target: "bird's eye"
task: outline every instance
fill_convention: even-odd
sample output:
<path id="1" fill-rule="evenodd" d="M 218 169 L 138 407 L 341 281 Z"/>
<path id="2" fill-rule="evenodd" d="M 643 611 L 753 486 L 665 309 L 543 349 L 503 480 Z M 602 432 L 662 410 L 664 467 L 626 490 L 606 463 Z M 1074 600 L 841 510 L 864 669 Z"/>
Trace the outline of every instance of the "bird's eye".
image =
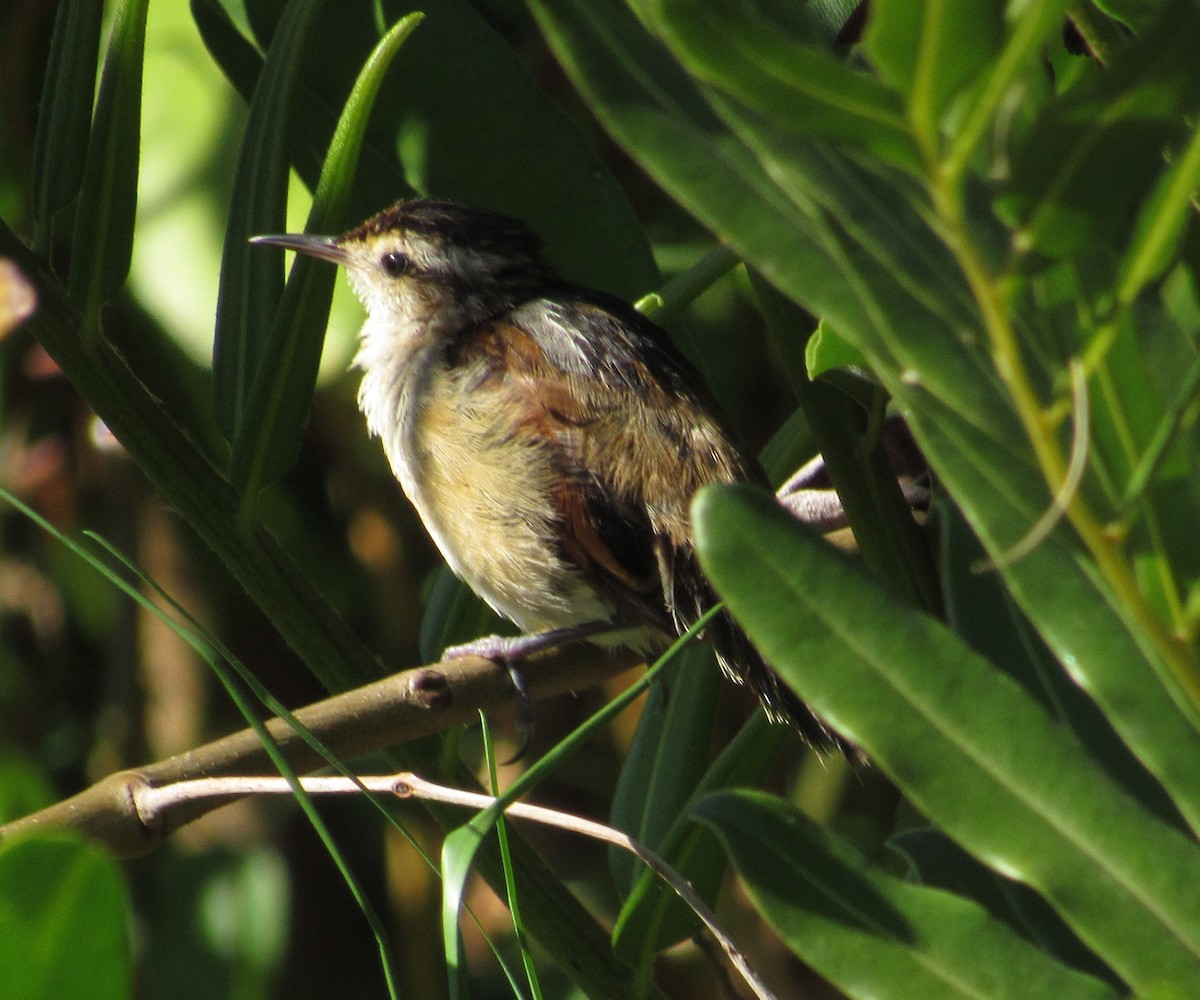
<path id="1" fill-rule="evenodd" d="M 397 251 L 389 251 L 382 254 L 380 258 L 380 265 L 382 269 L 388 276 L 396 278 L 404 275 L 409 270 L 409 260 L 406 255 Z"/>

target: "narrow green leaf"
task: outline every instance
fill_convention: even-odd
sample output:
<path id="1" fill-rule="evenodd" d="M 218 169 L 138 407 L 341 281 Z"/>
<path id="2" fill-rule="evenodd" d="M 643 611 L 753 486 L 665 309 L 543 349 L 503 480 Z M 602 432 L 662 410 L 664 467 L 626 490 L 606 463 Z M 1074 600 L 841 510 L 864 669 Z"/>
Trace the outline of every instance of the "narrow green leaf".
<path id="1" fill-rule="evenodd" d="M 419 643 L 421 662 L 426 663 L 436 662 L 448 647 L 472 641 L 484 635 L 515 635 L 515 625 L 501 617 L 475 594 L 443 564 L 435 570 L 423 594 L 424 613 L 421 620 Z"/>
<path id="2" fill-rule="evenodd" d="M 231 473 L 235 484 L 249 499 L 284 472 L 295 458 L 316 380 L 337 269 L 303 255 L 297 255 L 278 310 L 255 361 L 255 374 L 233 442 Z M 371 110 L 394 56 L 421 20 L 420 14 L 413 14 L 397 22 L 372 50 L 347 100 L 327 154 L 305 231 L 320 233 L 340 232 L 345 226 L 352 182 Z"/>
<path id="3" fill-rule="evenodd" d="M 48 253 L 53 214 L 68 204 L 80 189 L 92 117 L 93 101 L 104 4 L 93 0 L 64 0 L 58 7 L 42 91 L 42 102 L 38 119 L 33 168 L 33 201 L 37 230 L 35 249 L 42 257 Z"/>
<path id="4" fill-rule="evenodd" d="M 770 723 L 762 712 L 756 713 L 681 800 L 676 800 L 676 810 L 667 827 L 658 830 L 654 842 L 636 834 L 641 842 L 650 845 L 673 869 L 689 881 L 702 900 L 713 903 L 726 867 L 725 854 L 711 832 L 695 822 L 690 807 L 712 792 L 736 786 L 756 786 L 764 779 L 784 742 L 793 736 L 788 727 Z M 654 958 L 664 950 L 697 931 L 698 919 L 676 894 L 650 870 L 640 871 L 631 886 L 621 869 L 613 868 L 619 886 L 630 886 L 613 931 L 614 950 L 641 970 L 648 969 Z M 660 777 L 658 789 L 668 784 Z M 614 825 L 625 830 L 615 817 Z"/>
<path id="5" fill-rule="evenodd" d="M 246 405 L 282 292 L 282 249 L 249 246 L 248 239 L 255 234 L 283 232 L 285 225 L 290 133 L 289 126 L 295 91 L 301 80 L 305 47 L 323 0 L 290 0 L 255 89 L 239 155 L 222 258 L 213 354 L 214 400 L 218 422 L 227 439 L 233 442 L 242 431 Z"/>
<path id="6" fill-rule="evenodd" d="M 256 84 L 263 65 L 263 56 L 247 36 L 220 0 L 190 0 L 190 9 L 202 40 L 216 64 L 247 103 L 251 102 Z"/>
<path id="7" fill-rule="evenodd" d="M 851 997 L 938 1000 L 1031 1000 L 1035 998 L 1116 998 L 1117 992 L 1102 983 L 1058 964 L 967 899 L 901 881 L 870 865 L 852 846 L 822 831 L 784 801 L 758 792 L 729 792 L 711 796 L 696 806 L 695 813 L 718 832 L 756 907 L 796 954 Z"/>
<path id="8" fill-rule="evenodd" d="M 657 851 L 665 833 L 679 817 L 680 811 L 709 767 L 708 754 L 696 750 L 709 745 L 717 703 L 723 682 L 709 648 L 699 646 L 684 651 L 649 695 L 619 777 L 610 813 L 610 823 Z M 626 896 L 644 869 L 627 852 L 612 850 L 609 858 L 610 868 L 619 891 Z"/>
<path id="9" fill-rule="evenodd" d="M 143 58 L 148 0 L 123 0 L 114 17 L 84 166 L 74 238 L 70 287 L 71 296 L 85 317 L 87 336 L 95 335 L 100 306 L 113 297 L 124 283 L 131 262 L 138 179 Z"/>
<path id="10" fill-rule="evenodd" d="M 1160 277 L 1177 256 L 1187 225 L 1192 222 L 1196 213 L 1194 198 L 1200 186 L 1200 127 L 1195 127 L 1185 149 L 1157 183 L 1152 194 L 1140 210 L 1132 242 L 1124 257 L 1116 286 L 1116 300 L 1121 303 L 1131 303 L 1147 283 Z"/>
<path id="11" fill-rule="evenodd" d="M 1161 10 L 1163 0 L 1095 0 L 1095 6 L 1109 16 L 1120 21 L 1135 31 L 1143 30 Z"/>
<path id="12" fill-rule="evenodd" d="M 1021 84 L 1023 75 L 1040 55 L 1052 34 L 1061 32 L 1064 14 L 1072 0 L 1043 0 L 1024 5 L 1010 21 L 1008 35 L 990 70 L 980 82 L 962 111 L 960 122 L 941 168 L 947 179 L 952 182 L 960 182 L 980 143 L 993 127 L 997 115 L 1006 100 L 1010 98 L 1014 87 Z"/>
<path id="13" fill-rule="evenodd" d="M 680 861 L 678 838 L 667 846 L 666 841 L 707 770 L 714 718 L 726 680 L 721 678 L 710 648 L 698 646 L 684 650 L 649 694 L 639 719 L 634 739 L 623 765 L 610 811 L 610 823 L 660 854 L 670 865 Z M 657 953 L 702 929 L 691 910 L 655 876 L 627 852 L 609 848 L 609 868 L 619 892 L 626 901 L 613 933 L 614 954 L 636 968 L 640 982 L 649 982 Z M 702 899 L 713 902 L 726 864 L 720 852 L 709 849 L 688 857 L 684 873 Z M 628 932 L 623 923 L 636 895 L 643 897 L 652 893 L 655 905 L 638 908 L 639 924 Z"/>
<path id="14" fill-rule="evenodd" d="M 996 207 L 1019 227 L 1014 238 L 1018 249 L 1059 257 L 1072 253 L 1117 230 L 1127 211 L 1163 166 L 1163 151 L 1184 134 L 1184 119 L 1200 110 L 1200 76 L 1195 73 L 1194 53 L 1200 45 L 1200 11 L 1188 0 L 1175 0 L 1164 7 L 1156 24 L 1134 43 L 1122 49 L 1106 73 L 1071 89 L 1045 107 L 1027 136 L 1011 150 L 1012 180 Z"/>
<path id="15" fill-rule="evenodd" d="M 545 241 L 546 255 L 571 279 L 633 301 L 660 284 L 650 246 L 619 183 L 564 110 L 531 78 L 510 46 L 466 0 L 441 0 L 427 7 L 421 29 L 406 44 L 404 58 L 397 62 L 376 102 L 364 145 L 349 214 L 358 220 L 414 192 L 450 197 L 504 212 L 524 221 Z M 324 7 L 316 28 L 323 42 L 319 59 L 310 59 L 299 91 L 293 162 L 304 183 L 314 189 L 338 114 L 327 95 L 348 93 L 364 57 L 379 37 L 371 4 L 330 3 Z M 224 68 L 241 93 L 253 84 L 253 75 L 243 56 Z M 260 38 L 273 33 L 271 5 L 257 4 L 251 8 Z M 394 6 L 403 10 L 422 5 L 407 2 Z"/>
<path id="16" fill-rule="evenodd" d="M 131 988 L 130 946 L 126 936 L 130 918 L 128 894 L 117 864 L 98 847 L 58 832 L 4 842 L 0 847 L 0 966 L 3 970 L 3 994 L 6 1000 L 41 1000 L 48 997 L 127 997 Z"/>
<path id="17" fill-rule="evenodd" d="M 940 589 L 926 539 L 918 528 L 888 460 L 883 444 L 882 426 L 871 427 L 872 415 L 846 394 L 826 382 L 810 380 L 804 370 L 804 354 L 813 325 L 807 314 L 751 271 L 752 284 L 791 383 L 813 433 L 863 560 L 894 592 L 933 614 L 940 608 Z M 877 420 L 882 422 L 884 398 L 878 392 Z"/>
<path id="18" fill-rule="evenodd" d="M 518 799 L 563 763 L 599 729 L 641 696 L 719 610 L 718 606 L 705 614 L 656 661 L 641 678 L 574 730 L 552 750 L 534 764 L 488 807 L 445 839 L 442 856 L 443 884 L 443 940 L 452 976 L 465 975 L 457 927 L 465 881 L 481 845 L 508 804 Z M 452 981 L 452 990 L 459 985 Z"/>
<path id="19" fill-rule="evenodd" d="M 1013 682 L 960 643 L 938 623 L 907 608 L 881 590 L 854 563 L 803 530 L 769 498 L 743 487 L 701 491 L 693 510 L 702 565 L 740 622 L 787 682 L 815 711 L 861 746 L 894 779 L 918 809 L 988 865 L 1039 890 L 1086 944 L 1136 990 L 1194 982 L 1200 977 L 1200 899 L 1190 889 L 1200 877 L 1200 851 L 1194 842 L 1145 812 L 1088 759 L 1080 745 Z"/>
<path id="20" fill-rule="evenodd" d="M 775 27 L 754 18 L 732 3 L 706 3 L 699 0 L 660 0 L 652 5 L 655 28 L 688 69 L 699 78 L 721 88 L 785 128 L 824 139 L 839 141 L 871 150 L 886 161 L 915 172 L 919 167 L 919 158 L 896 95 L 872 76 L 851 68 L 830 53 L 783 36 Z"/>

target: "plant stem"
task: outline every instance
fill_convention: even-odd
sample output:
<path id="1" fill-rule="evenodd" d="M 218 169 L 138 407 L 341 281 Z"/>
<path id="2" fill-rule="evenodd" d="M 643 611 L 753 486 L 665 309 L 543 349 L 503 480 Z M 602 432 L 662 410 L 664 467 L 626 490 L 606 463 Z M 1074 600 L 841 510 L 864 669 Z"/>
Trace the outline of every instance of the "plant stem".
<path id="1" fill-rule="evenodd" d="M 980 311 L 994 364 L 1023 426 L 1048 489 L 1053 496 L 1061 496 L 1067 477 L 1067 461 L 1057 436 L 1057 422 L 1042 405 L 1023 360 L 1018 335 L 1008 316 L 1006 283 L 991 276 L 971 239 L 957 188 L 942 173 L 943 183 L 934 183 L 932 192 L 934 205 Z M 1063 501 L 1065 514 L 1126 613 L 1130 615 L 1166 667 L 1171 690 L 1182 696 L 1181 707 L 1193 721 L 1200 717 L 1200 666 L 1188 644 L 1166 627 L 1140 591 L 1133 570 L 1116 540 L 1108 533 L 1077 490 Z"/>

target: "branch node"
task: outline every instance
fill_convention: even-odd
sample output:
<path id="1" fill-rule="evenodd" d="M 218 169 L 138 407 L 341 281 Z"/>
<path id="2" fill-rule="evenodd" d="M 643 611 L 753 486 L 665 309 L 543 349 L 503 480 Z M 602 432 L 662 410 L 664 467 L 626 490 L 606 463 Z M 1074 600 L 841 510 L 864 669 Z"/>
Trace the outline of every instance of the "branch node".
<path id="1" fill-rule="evenodd" d="M 445 674 L 440 671 L 432 669 L 426 669 L 418 671 L 411 681 L 411 688 L 417 704 L 430 711 L 439 712 L 448 709 L 453 702 L 453 692 Z"/>

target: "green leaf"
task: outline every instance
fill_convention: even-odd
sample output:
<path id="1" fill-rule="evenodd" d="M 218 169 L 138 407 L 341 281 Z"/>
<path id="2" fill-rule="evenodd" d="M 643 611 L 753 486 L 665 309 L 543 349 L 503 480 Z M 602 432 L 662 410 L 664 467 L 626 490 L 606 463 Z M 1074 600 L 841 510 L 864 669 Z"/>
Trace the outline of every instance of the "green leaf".
<path id="1" fill-rule="evenodd" d="M 55 802 L 55 796 L 50 784 L 40 768 L 32 761 L 8 749 L 0 749 L 0 824 L 30 814 Z"/>
<path id="2" fill-rule="evenodd" d="M 907 421 L 927 458 L 992 555 L 1004 552 L 1027 532 L 1052 501 L 982 343 L 982 325 L 958 266 L 928 222 L 928 205 L 898 174 L 852 162 L 834 151 L 772 128 L 771 123 L 726 99 L 719 105 L 738 130 L 725 128 L 699 90 L 630 16 L 576 0 L 533 7 L 553 47 L 608 129 L 671 195 L 785 294 L 832 324 L 861 351 Z M 1200 826 L 1200 737 L 1163 684 L 1164 669 L 1074 538 L 1060 529 L 1023 559 L 1003 569 L 1006 585 L 1059 661 L 1095 698 L 1131 750 L 1162 783 L 1194 827 Z M 1052 5 L 1031 5 L 1019 21 L 968 113 L 979 114 L 999 99 L 990 89 L 1010 85 L 1051 27 Z M 961 132 L 954 142 L 960 154 L 971 146 Z M 1036 329 L 1036 315 L 1022 318 Z"/>
<path id="3" fill-rule="evenodd" d="M 58 7 L 42 91 L 42 104 L 38 118 L 33 171 L 33 202 L 38 231 L 35 248 L 42 257 L 48 253 L 53 213 L 67 205 L 80 189 L 89 135 L 104 4 L 91 0 L 64 0 Z"/>
<path id="4" fill-rule="evenodd" d="M 825 321 L 821 320 L 807 343 L 805 351 L 805 360 L 808 377 L 814 380 L 827 373 L 838 369 L 866 367 L 866 360 L 860 352 Z"/>
<path id="5" fill-rule="evenodd" d="M 256 83 L 263 64 L 262 54 L 248 38 L 221 0 L 190 0 L 190 9 L 202 40 L 213 60 L 248 105 L 252 99 Z"/>
<path id="6" fill-rule="evenodd" d="M 1115 997 L 1119 994 L 1102 983 L 1056 963 L 976 905 L 951 894 L 905 883 L 873 867 L 851 846 L 822 831 L 781 800 L 756 791 L 712 795 L 697 806 L 694 812 L 718 832 L 755 906 L 796 954 L 851 997 L 935 1000 L 1001 998 Z"/>
<path id="7" fill-rule="evenodd" d="M 657 803 L 646 802 L 646 813 L 659 824 L 633 836 L 650 847 L 694 887 L 701 899 L 712 904 L 727 866 L 724 852 L 711 832 L 695 822 L 690 807 L 711 792 L 735 786 L 755 786 L 765 778 L 786 739 L 794 738 L 788 727 L 770 723 L 763 712 L 757 712 L 700 777 L 687 786 L 687 795 L 669 794 L 674 813 L 659 808 Z M 646 973 L 654 958 L 664 950 L 696 932 L 699 920 L 687 905 L 654 873 L 644 869 L 631 884 L 629 872 L 614 863 L 612 867 L 619 887 L 628 894 L 613 931 L 614 950 Z M 670 773 L 657 770 L 654 782 L 645 781 L 635 786 L 624 779 L 635 759 L 632 751 L 625 766 L 614 809 L 613 825 L 626 830 L 619 813 L 621 796 L 632 800 L 637 791 L 645 789 L 649 795 L 668 797 Z M 651 743 L 649 738 L 663 728 L 639 722 L 638 743 Z M 660 688 L 654 688 L 642 716 L 653 710 L 655 697 Z M 694 757 L 697 742 L 683 748 Z M 678 687 L 673 687 L 671 699 L 678 697 Z"/>
<path id="8" fill-rule="evenodd" d="M 1006 101 L 1013 100 L 1015 90 L 1021 97 L 1027 93 L 1023 78 L 1042 55 L 1051 37 L 1061 34 L 1064 15 L 1071 0 L 1042 0 L 1025 6 L 1009 21 L 1007 36 L 988 73 L 980 80 L 961 110 L 952 143 L 941 166 L 941 173 L 951 182 L 961 181 L 981 142 L 994 128 L 997 117 Z"/>
<path id="9" fill-rule="evenodd" d="M 931 151 L 937 149 L 943 113 L 960 89 L 989 70 L 1004 36 L 1003 24 L 1004 4 L 999 0 L 940 0 L 916 4 L 902 0 L 883 0 L 872 4 L 865 41 L 868 56 L 884 77 L 907 99 L 907 113 L 924 146 Z"/>
<path id="10" fill-rule="evenodd" d="M 465 968 L 458 929 L 458 916 L 461 909 L 466 880 L 480 847 L 504 809 L 534 786 L 565 761 L 598 730 L 644 693 L 664 669 L 699 632 L 718 609 L 714 608 L 701 617 L 684 635 L 679 638 L 641 678 L 569 734 L 552 750 L 534 764 L 489 806 L 478 813 L 466 824 L 453 831 L 444 841 L 442 853 L 442 929 L 447 963 L 451 970 L 453 995 L 463 995 L 465 988 Z"/>
<path id="11" fill-rule="evenodd" d="M 722 89 L 782 126 L 809 135 L 868 149 L 886 161 L 915 172 L 919 167 L 919 157 L 896 95 L 872 76 L 851 68 L 830 53 L 783 36 L 776 27 L 749 16 L 743 8 L 728 2 L 714 3 L 697 0 L 660 0 L 650 5 L 655 29 L 687 68 L 699 78 Z"/>
<path id="12" fill-rule="evenodd" d="M 1194 198 L 1200 185 L 1200 128 L 1195 128 L 1183 152 L 1157 182 L 1151 195 L 1139 212 L 1132 241 L 1124 257 L 1116 287 L 1115 299 L 1123 303 L 1132 302 L 1147 283 L 1160 277 L 1178 255 L 1186 227 L 1193 222 L 1196 211 Z"/>
<path id="13" fill-rule="evenodd" d="M 1040 896 L 1023 884 L 1002 877 L 976 860 L 942 832 L 931 828 L 906 830 L 888 840 L 888 846 L 904 855 L 909 861 L 922 884 L 951 892 L 979 903 L 995 918 L 1066 965 L 1119 986 L 1112 972 L 1087 949 Z"/>
<path id="14" fill-rule="evenodd" d="M 1051 714 L 1066 723 L 1113 780 L 1152 813 L 1167 822 L 1183 826 L 1179 813 L 1160 785 L 1120 739 L 1094 701 L 1062 671 L 997 574 L 979 571 L 987 557 L 958 509 L 947 500 L 938 501 L 933 517 L 939 531 L 939 546 L 947 623 L 959 638 L 1014 679 Z"/>
<path id="15" fill-rule="evenodd" d="M 294 461 L 315 385 L 337 269 L 298 253 L 269 333 L 254 364 L 255 374 L 233 442 L 231 473 L 235 484 L 248 497 L 279 477 Z M 422 18 L 416 13 L 396 23 L 379 42 L 366 61 L 344 107 L 318 182 L 305 231 L 313 233 L 340 232 L 346 225 L 346 209 L 368 119 L 392 60 Z"/>
<path id="16" fill-rule="evenodd" d="M 130 950 L 126 935 L 130 914 L 126 888 L 116 863 L 96 847 L 60 833 L 7 841 L 0 845 L 0 966 L 3 970 L 5 1000 L 42 1000 L 47 997 L 127 997 L 131 990 Z"/>
<path id="17" fill-rule="evenodd" d="M 1163 151 L 1185 134 L 1184 119 L 1200 110 L 1200 76 L 1195 71 L 1194 53 L 1200 44 L 1200 11 L 1188 0 L 1177 0 L 1165 5 L 1154 27 L 1119 53 L 1106 73 L 1065 93 L 1045 107 L 1030 131 L 1011 151 L 1012 179 L 1005 194 L 997 202 L 998 210 L 1018 227 L 1014 240 L 1018 251 L 1034 250 L 1054 258 L 1071 254 L 1113 233 L 1163 166 Z"/>
<path id="18" fill-rule="evenodd" d="M 232 200 L 223 249 L 213 353 L 214 401 L 219 425 L 229 442 L 235 442 L 241 433 L 251 389 L 260 369 L 264 349 L 282 294 L 282 249 L 252 246 L 247 242 L 253 235 L 282 232 L 285 226 L 289 147 L 289 121 L 295 110 L 295 93 L 303 77 L 305 47 L 321 5 L 321 0 L 290 0 L 254 91 L 235 174 Z"/>
<path id="19" fill-rule="evenodd" d="M 696 750 L 709 744 L 715 710 L 723 682 L 709 648 L 698 646 L 684 651 L 649 695 L 620 774 L 610 814 L 610 823 L 656 851 L 707 770 L 709 756 Z M 643 871 L 637 860 L 624 851 L 610 851 L 610 868 L 619 891 L 625 897 Z"/>
<path id="20" fill-rule="evenodd" d="M 713 722 L 726 680 L 720 676 L 710 647 L 695 646 L 684 651 L 647 696 L 631 746 L 621 769 L 610 812 L 610 823 L 661 855 L 687 879 L 706 902 L 714 901 L 725 865 L 720 852 L 699 850 L 683 860 L 678 852 L 682 835 L 678 822 L 708 767 L 711 738 Z M 614 953 L 635 967 L 646 982 L 656 954 L 700 930 L 696 917 L 671 890 L 627 852 L 609 849 L 609 869 L 625 904 L 613 932 Z M 638 907 L 648 892 L 655 897 L 654 905 Z M 632 929 L 626 927 L 632 909 L 637 911 Z"/>
<path id="21" fill-rule="evenodd" d="M 71 296 L 86 318 L 85 329 L 89 337 L 95 333 L 100 306 L 111 299 L 123 285 L 131 262 L 137 196 L 143 59 L 148 0 L 124 0 L 115 13 L 101 78 L 80 191 L 80 204 L 85 208 L 78 214 L 74 236 L 70 288 Z"/>
<path id="22" fill-rule="evenodd" d="M 872 412 L 854 402 L 852 397 L 824 381 L 809 380 L 800 354 L 806 351 L 811 322 L 801 309 L 751 272 L 751 276 L 761 310 L 787 370 L 791 384 L 812 429 L 826 469 L 865 563 L 898 594 L 902 594 L 916 606 L 935 612 L 940 606 L 939 586 L 926 541 L 918 528 L 885 453 L 881 426 L 871 427 Z M 884 398 L 875 386 L 874 420 L 882 422 Z"/>
<path id="23" fill-rule="evenodd" d="M 854 740 L 893 778 L 917 808 L 981 860 L 1040 891 L 1080 938 L 1136 990 L 1192 982 L 1200 975 L 1200 899 L 1190 889 L 1200 875 L 1200 849 L 1175 829 L 1148 815 L 1089 759 L 1078 742 L 1012 681 L 959 642 L 937 622 L 911 610 L 881 590 L 854 563 L 805 531 L 769 498 L 744 487 L 702 490 L 693 507 L 701 564 L 752 639 L 795 692 L 834 727 Z"/>
<path id="24" fill-rule="evenodd" d="M 545 242 L 546 255 L 570 279 L 633 301 L 658 285 L 657 267 L 633 209 L 611 171 L 581 134 L 576 123 L 532 80 L 507 42 L 465 0 L 440 0 L 435 6 L 394 0 L 383 5 L 389 19 L 420 9 L 426 10 L 420 29 L 406 44 L 404 58 L 393 67 L 369 123 L 349 214 L 361 219 L 414 192 L 450 197 L 510 214 L 528 224 Z M 293 162 L 302 179 L 313 189 L 338 115 L 327 95 L 348 93 L 365 55 L 379 37 L 371 4 L 325 3 L 316 33 L 323 39 L 319 58 L 310 59 L 298 91 Z M 244 51 L 231 39 L 213 53 L 243 95 L 254 84 Z M 272 37 L 274 14 L 263 4 L 250 8 L 259 37 Z M 231 51 L 234 61 L 226 64 L 224 52 Z"/>

